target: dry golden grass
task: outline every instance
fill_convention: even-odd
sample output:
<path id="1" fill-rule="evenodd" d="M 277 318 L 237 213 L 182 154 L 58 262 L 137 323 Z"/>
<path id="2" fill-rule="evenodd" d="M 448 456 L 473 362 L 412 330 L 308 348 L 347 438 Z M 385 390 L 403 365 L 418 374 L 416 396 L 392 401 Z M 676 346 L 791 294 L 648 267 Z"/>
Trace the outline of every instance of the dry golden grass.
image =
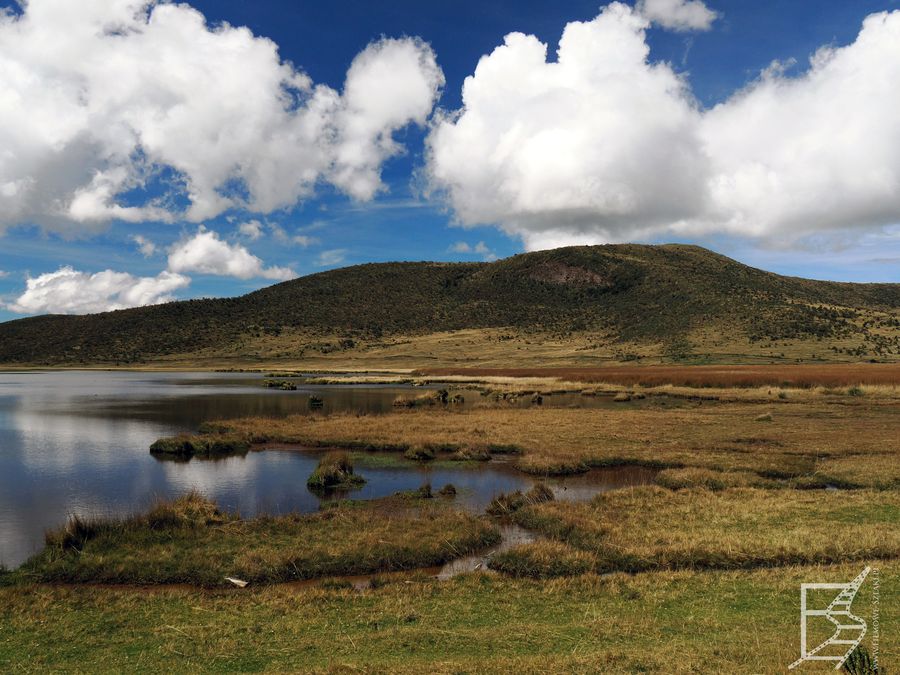
<path id="1" fill-rule="evenodd" d="M 597 571 L 638 571 L 686 568 L 744 568 L 808 564 L 821 564 L 900 557 L 900 494 L 890 491 L 820 492 L 737 488 L 716 492 L 703 489 L 673 491 L 658 487 L 644 487 L 603 493 L 589 503 L 551 502 L 528 506 L 512 516 L 519 524 L 596 556 Z"/>
<path id="2" fill-rule="evenodd" d="M 680 489 L 703 488 L 710 490 L 723 490 L 730 487 L 749 487 L 772 488 L 790 485 L 774 480 L 764 478 L 756 473 L 748 471 L 718 471 L 704 468 L 688 467 L 662 470 L 656 475 L 655 482 L 664 487 L 675 490 Z"/>
<path id="3" fill-rule="evenodd" d="M 513 446 L 523 451 L 517 462 L 521 469 L 535 474 L 585 471 L 588 467 L 631 463 L 669 467 L 697 467 L 719 471 L 750 471 L 766 478 L 790 479 L 805 476 L 821 486 L 829 482 L 850 486 L 897 487 L 900 480 L 900 406 L 863 397 L 845 397 L 837 401 L 774 401 L 770 404 L 735 402 L 694 402 L 675 408 L 628 406 L 613 409 L 507 408 L 478 408 L 464 411 L 426 410 L 401 411 L 379 416 L 338 415 L 323 417 L 297 416 L 279 419 L 251 418 L 226 422 L 225 426 L 259 441 L 285 441 L 317 446 L 382 449 L 418 447 Z M 755 421 L 771 413 L 771 421 Z"/>
<path id="4" fill-rule="evenodd" d="M 826 387 L 845 387 L 862 384 L 895 386 L 900 384 L 900 365 L 896 364 L 858 364 L 751 365 L 631 366 L 609 366 L 593 368 L 430 368 L 420 371 L 423 376 L 459 376 L 471 378 L 490 376 L 498 377 L 555 378 L 569 381 L 610 383 L 629 386 L 651 386 L 670 385 L 690 387 L 740 387 L 781 386 L 793 388 Z"/>
<path id="5" fill-rule="evenodd" d="M 160 503 L 146 515 L 117 520 L 87 522 L 75 519 L 65 529 L 48 534 L 47 547 L 12 574 L 26 581 L 122 584 L 159 584 L 180 583 L 208 586 L 227 586 L 226 575 L 257 583 L 292 581 L 330 576 L 413 569 L 440 564 L 499 542 L 498 530 L 484 519 L 456 511 L 446 501 L 394 498 L 354 505 L 340 505 L 311 515 L 294 514 L 246 519 L 218 512 L 214 504 L 194 493 L 173 502 Z"/>

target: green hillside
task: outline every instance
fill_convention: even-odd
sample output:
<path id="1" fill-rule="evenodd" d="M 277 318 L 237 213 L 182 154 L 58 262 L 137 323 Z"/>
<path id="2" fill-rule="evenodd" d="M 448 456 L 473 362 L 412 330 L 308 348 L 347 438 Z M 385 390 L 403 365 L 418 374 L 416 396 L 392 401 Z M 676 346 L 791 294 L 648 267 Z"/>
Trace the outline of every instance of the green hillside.
<path id="1" fill-rule="evenodd" d="M 900 352 L 900 284 L 856 284 L 813 281 L 781 276 L 755 269 L 699 247 L 679 245 L 610 245 L 566 248 L 523 254 L 491 263 L 390 263 L 361 265 L 307 276 L 233 299 L 194 300 L 85 316 L 44 316 L 0 323 L 0 363 L 67 365 L 147 362 L 175 354 L 240 352 L 243 343 L 264 338 L 288 343 L 297 336 L 342 336 L 346 347 L 395 335 L 413 336 L 465 329 L 504 329 L 561 336 L 598 334 L 621 344 L 676 343 L 700 332 L 724 334 L 750 352 L 756 345 L 781 340 L 814 340 L 822 343 L 821 351 L 828 351 L 830 343 L 859 344 L 858 355 L 892 356 Z"/>

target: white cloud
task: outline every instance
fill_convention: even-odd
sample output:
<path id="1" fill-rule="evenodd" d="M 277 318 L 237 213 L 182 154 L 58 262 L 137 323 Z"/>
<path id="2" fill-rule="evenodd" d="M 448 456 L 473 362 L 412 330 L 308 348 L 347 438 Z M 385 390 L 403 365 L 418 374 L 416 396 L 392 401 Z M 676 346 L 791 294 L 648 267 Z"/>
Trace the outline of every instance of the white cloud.
<path id="1" fill-rule="evenodd" d="M 360 200 L 368 200 L 384 188 L 380 176 L 380 166 L 384 160 L 401 152 L 402 148 L 393 140 L 392 133 L 412 122 L 424 126 L 444 83 L 444 77 L 430 48 L 419 39 L 398 40 L 382 40 L 370 45 L 354 59 L 348 72 L 344 88 L 343 105 L 337 116 L 338 140 L 333 168 L 329 180 L 349 195 Z"/>
<path id="2" fill-rule="evenodd" d="M 339 265 L 344 262 L 347 251 L 344 249 L 331 249 L 320 253 L 317 259 L 317 265 L 321 267 L 327 267 Z"/>
<path id="3" fill-rule="evenodd" d="M 5 278 L 9 276 L 9 272 L 2 270 L 0 270 L 0 279 Z"/>
<path id="4" fill-rule="evenodd" d="M 251 241 L 256 241 L 263 235 L 263 226 L 261 222 L 257 220 L 251 220 L 241 224 L 238 229 L 239 234 Z"/>
<path id="5" fill-rule="evenodd" d="M 131 239 L 137 246 L 142 255 L 146 258 L 152 257 L 157 252 L 157 245 L 142 235 L 133 235 Z"/>
<path id="6" fill-rule="evenodd" d="M 27 279 L 25 292 L 5 308 L 11 311 L 26 314 L 46 313 L 65 314 L 83 314 L 155 304 L 173 300 L 171 293 L 188 285 L 191 279 L 166 270 L 155 277 L 136 277 L 130 274 L 108 270 L 93 274 L 77 271 L 71 267 L 65 266 L 56 271 Z"/>
<path id="7" fill-rule="evenodd" d="M 438 119 L 429 135 L 427 173 L 431 189 L 443 193 L 461 225 L 496 224 L 534 249 L 570 244 L 649 239 L 669 234 L 699 236 L 725 232 L 784 244 L 815 232 L 883 227 L 900 221 L 900 90 L 889 83 L 900 82 L 900 10 L 868 16 L 856 41 L 847 47 L 822 49 L 812 57 L 808 71 L 791 78 L 782 64 L 774 64 L 755 82 L 711 110 L 700 110 L 684 80 L 665 63 L 650 63 L 645 34 L 649 20 L 622 3 L 612 3 L 594 21 L 567 24 L 554 62 L 546 59 L 546 47 L 531 35 L 508 34 L 503 45 L 482 59 L 463 87 L 463 109 Z"/>
<path id="8" fill-rule="evenodd" d="M 700 135 L 712 162 L 708 184 L 709 210 L 680 228 L 689 232 L 725 231 L 767 237 L 792 238 L 816 231 L 888 225 L 900 221 L 900 89 L 889 83 L 900 82 L 900 11 L 868 16 L 855 42 L 843 48 L 823 48 L 812 56 L 809 71 L 792 79 L 778 66 L 768 69 L 758 81 L 706 114 Z"/>
<path id="9" fill-rule="evenodd" d="M 201 227 L 193 237 L 184 239 L 172 246 L 169 251 L 168 266 L 170 271 L 178 273 L 196 273 L 235 277 L 240 279 L 263 278 L 282 281 L 295 278 L 296 274 L 290 269 L 282 267 L 265 267 L 262 260 L 252 254 L 244 247 L 238 244 L 230 244 L 220 239 L 217 233 Z"/>
<path id="10" fill-rule="evenodd" d="M 639 0 L 636 6 L 637 11 L 652 23 L 671 30 L 678 31 L 709 30 L 718 15 L 715 11 L 711 10 L 700 0 Z"/>
<path id="11" fill-rule="evenodd" d="M 493 261 L 498 259 L 495 253 L 482 241 L 473 246 L 463 240 L 452 244 L 449 251 L 462 254 L 476 254 L 481 256 L 486 261 Z"/>
<path id="12" fill-rule="evenodd" d="M 319 243 L 320 240 L 318 238 L 306 235 L 296 235 L 292 237 L 291 241 L 295 244 L 304 248 L 306 248 L 315 244 Z"/>
<path id="13" fill-rule="evenodd" d="M 369 199 L 381 189 L 380 168 L 385 159 L 402 151 L 392 134 L 410 123 L 424 124 L 444 81 L 430 47 L 414 38 L 378 40 L 358 55 L 349 69 L 343 93 L 312 82 L 308 76 L 280 58 L 276 43 L 229 24 L 208 27 L 202 14 L 187 5 L 149 0 L 29 0 L 19 13 L 0 13 L 0 226 L 33 221 L 56 231 L 98 230 L 112 217 L 130 221 L 187 219 L 198 222 L 233 207 L 264 213 L 291 205 L 310 195 L 319 182 L 330 182 L 356 199 Z M 125 204 L 121 193 L 144 187 L 164 168 L 173 176 L 164 195 L 135 204 L 133 193 Z M 187 201 L 185 211 L 174 205 Z"/>
<path id="14" fill-rule="evenodd" d="M 627 238 L 636 230 L 654 228 L 696 213 L 701 206 L 706 170 L 697 135 L 698 113 L 684 82 L 667 64 L 649 65 L 644 32 L 649 23 L 624 4 L 612 3 L 593 22 L 571 22 L 565 27 L 556 62 L 547 62 L 546 46 L 535 37 L 512 32 L 490 55 L 483 57 L 463 88 L 464 107 L 458 115 L 447 115 L 435 125 L 428 139 L 429 171 L 432 186 L 445 192 L 462 224 L 499 223 L 509 233 L 521 236 L 528 248 Z"/>

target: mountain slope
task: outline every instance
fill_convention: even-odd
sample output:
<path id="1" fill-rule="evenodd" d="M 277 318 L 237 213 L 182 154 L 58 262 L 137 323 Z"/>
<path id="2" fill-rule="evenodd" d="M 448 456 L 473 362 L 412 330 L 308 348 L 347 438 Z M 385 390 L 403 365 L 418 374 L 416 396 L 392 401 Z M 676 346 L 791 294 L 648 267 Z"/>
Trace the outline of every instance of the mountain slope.
<path id="1" fill-rule="evenodd" d="M 900 346 L 900 284 L 853 284 L 814 281 L 785 277 L 758 270 L 696 246 L 611 245 L 567 248 L 523 254 L 492 263 L 398 263 L 368 264 L 315 274 L 232 299 L 195 300 L 86 316 L 41 316 L 0 324 L 0 362 L 37 364 L 136 363 L 176 354 L 234 352 L 249 340 L 265 336 L 288 343 L 298 335 L 347 336 L 347 345 L 388 335 L 421 335 L 449 330 L 501 328 L 558 335 L 596 333 L 621 343 L 669 343 L 687 338 L 699 331 L 724 332 L 747 345 L 774 340 L 855 338 L 883 355 Z"/>

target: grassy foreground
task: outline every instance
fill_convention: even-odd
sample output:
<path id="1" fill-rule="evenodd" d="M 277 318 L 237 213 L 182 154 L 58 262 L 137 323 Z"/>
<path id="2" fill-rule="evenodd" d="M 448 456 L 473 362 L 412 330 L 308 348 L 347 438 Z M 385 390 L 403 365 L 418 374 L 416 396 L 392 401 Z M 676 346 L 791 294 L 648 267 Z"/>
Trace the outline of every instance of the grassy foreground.
<path id="1" fill-rule="evenodd" d="M 797 567 L 741 572 L 658 572 L 639 575 L 585 576 L 539 582 L 475 574 L 442 583 L 416 576 L 367 591 L 282 586 L 228 591 L 159 590 L 149 593 L 141 589 L 33 586 L 0 590 L 0 670 L 7 672 L 68 671 L 191 672 L 254 671 L 458 673 L 467 672 L 734 673 L 782 673 L 799 652 L 798 591 L 801 581 L 849 581 L 859 572 L 861 564 L 832 567 Z M 880 566 L 881 665 L 890 673 L 900 665 L 897 624 L 900 620 L 900 564 L 893 562 Z M 870 614 L 873 586 L 866 583 L 853 607 Z"/>
<path id="2" fill-rule="evenodd" d="M 497 453 L 533 474 L 574 473 L 598 466 L 633 463 L 663 467 L 652 486 L 609 492 L 585 504 L 541 499 L 540 490 L 496 500 L 494 510 L 547 537 L 493 556 L 489 566 L 502 574 L 473 573 L 440 583 L 421 571 L 402 571 L 361 592 L 327 577 L 339 574 L 406 570 L 439 562 L 497 541 L 497 529 L 484 519 L 453 512 L 451 500 L 399 499 L 344 505 L 315 515 L 239 520 L 196 498 L 121 523 L 84 525 L 50 535 L 47 548 L 18 571 L 0 576 L 0 671 L 175 672 L 218 671 L 419 672 L 781 673 L 799 654 L 799 587 L 802 582 L 848 582 L 867 564 L 878 568 L 880 666 L 890 674 L 900 667 L 900 409 L 895 398 L 867 389 L 825 395 L 775 391 L 765 400 L 695 400 L 678 407 L 626 403 L 610 409 L 510 408 L 501 405 L 468 410 L 414 409 L 378 416 L 345 415 L 236 420 L 206 425 L 198 438 L 222 438 L 257 444 L 279 441 L 348 449 L 380 461 L 393 457 L 363 450 L 402 450 L 412 457 L 487 459 Z M 874 576 L 862 588 L 852 608 L 873 624 Z M 245 589 L 221 588 L 225 574 L 255 582 Z M 345 455 L 334 455 L 334 476 L 344 481 L 349 473 Z M 162 581 L 191 583 L 194 587 L 122 586 Z M 323 577 L 310 583 L 270 585 L 266 582 Z M 853 489 L 838 491 L 810 490 L 831 484 Z M 107 582 L 117 585 L 61 584 L 55 582 Z"/>
<path id="3" fill-rule="evenodd" d="M 440 500 L 419 500 L 401 497 L 339 506 L 314 514 L 244 519 L 217 511 L 215 505 L 195 494 L 172 502 L 160 504 L 145 515 L 118 521 L 71 521 L 65 528 L 48 534 L 46 548 L 27 562 L 12 575 L 23 581 L 123 584 L 185 583 L 204 586 L 227 586 L 226 575 L 255 583 L 301 580 L 334 575 L 350 575 L 430 567 L 499 542 L 498 530 L 487 521 L 458 511 Z"/>

